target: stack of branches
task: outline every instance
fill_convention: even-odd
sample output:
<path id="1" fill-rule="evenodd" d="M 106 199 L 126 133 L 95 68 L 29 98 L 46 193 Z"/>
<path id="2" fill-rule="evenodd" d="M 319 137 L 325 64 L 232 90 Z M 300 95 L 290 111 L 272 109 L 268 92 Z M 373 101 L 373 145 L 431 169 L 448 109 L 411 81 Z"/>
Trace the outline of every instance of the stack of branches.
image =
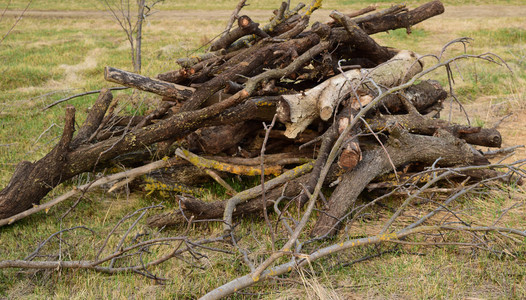
<path id="1" fill-rule="evenodd" d="M 61 140 L 49 154 L 35 163 L 21 162 L 17 167 L 9 184 L 0 193 L 0 226 L 8 224 L 98 186 L 112 184 L 111 191 L 138 179 L 147 189 L 177 191 L 185 193 L 177 198 L 179 206 L 176 210 L 149 217 L 149 226 L 160 227 L 204 220 L 223 221 L 225 237 L 236 245 L 234 218 L 247 214 L 259 213 L 264 216 L 271 232 L 275 231 L 268 217 L 267 208 L 273 208 L 288 234 L 288 242 L 256 268 L 242 252 L 252 272 L 239 282 L 211 292 L 222 296 L 258 281 L 260 277 L 290 271 L 288 264 L 267 270 L 277 258 L 292 252 L 300 252 L 302 244 L 297 242 L 320 198 L 324 201 L 310 234 L 318 239 L 336 234 L 346 218 L 355 219 L 364 209 L 394 193 L 406 192 L 411 194 L 371 243 L 401 238 L 411 234 L 432 230 L 461 230 L 442 226 L 418 228 L 437 211 L 402 230 L 388 235 L 391 224 L 417 196 L 430 191 L 452 193 L 451 202 L 460 196 L 458 186 L 496 181 L 520 183 L 523 172 L 520 165 L 491 164 L 486 154 L 476 150 L 473 146 L 500 147 L 502 140 L 497 128 L 484 128 L 455 124 L 439 118 L 444 100 L 455 95 L 451 89 L 448 94 L 437 81 L 422 79 L 428 74 L 442 67 L 451 73 L 450 64 L 457 60 L 470 58 L 502 63 L 493 55 L 462 55 L 446 60 L 442 54 L 452 44 L 469 42 L 464 37 L 447 44 L 432 67 L 425 68 L 422 57 L 410 51 L 381 46 L 369 35 L 398 28 L 406 28 L 444 12 L 444 6 L 436 0 L 411 10 L 400 4 L 378 12 L 372 6 L 348 15 L 335 11 L 329 15 L 334 21 L 309 25 L 309 17 L 321 4 L 321 0 L 291 8 L 284 2 L 267 25 L 261 27 L 247 16 L 236 17 L 244 2 L 240 3 L 231 20 L 237 19 L 239 25 L 230 31 L 231 23 L 222 36 L 212 43 L 207 53 L 177 60 L 181 68 L 151 78 L 106 66 L 104 76 L 108 81 L 163 96 L 159 107 L 145 115 L 123 115 L 116 112 L 117 104 L 108 88 L 103 90 L 74 138 L 75 110 L 70 106 L 66 108 L 66 122 Z M 57 185 L 81 173 L 99 171 L 116 164 L 136 168 L 98 179 L 41 205 L 40 200 Z M 198 199 L 199 190 L 191 186 L 211 178 L 221 184 L 232 197 L 224 201 L 206 202 Z M 237 193 L 224 179 L 231 174 L 262 177 L 260 185 Z M 365 191 L 384 195 L 365 205 L 358 205 L 357 198 Z M 287 210 L 294 204 L 305 212 L 290 226 Z M 321 188 L 335 187 L 329 199 L 324 198 Z M 444 182 L 453 187 L 440 189 L 437 182 Z M 324 248 L 320 250 L 326 255 L 337 250 Z M 361 241 L 355 240 L 342 248 L 358 245 Z M 504 174 L 497 168 L 508 168 Z M 267 181 L 265 175 L 276 176 Z"/>

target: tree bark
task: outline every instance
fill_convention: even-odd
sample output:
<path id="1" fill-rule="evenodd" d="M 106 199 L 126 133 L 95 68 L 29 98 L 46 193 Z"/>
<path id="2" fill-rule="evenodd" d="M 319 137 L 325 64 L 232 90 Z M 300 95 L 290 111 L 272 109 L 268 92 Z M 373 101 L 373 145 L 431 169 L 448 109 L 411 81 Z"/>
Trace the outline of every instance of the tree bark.
<path id="1" fill-rule="evenodd" d="M 235 81 L 240 76 L 246 76 L 254 70 L 273 62 L 276 58 L 280 56 L 281 51 L 293 49 L 298 53 L 303 53 L 320 41 L 319 37 L 315 34 L 310 34 L 305 37 L 276 44 L 266 44 L 264 45 L 258 44 L 234 57 L 224 64 L 218 72 L 217 76 L 206 82 L 197 89 L 189 100 L 185 102 L 181 108 L 181 111 L 190 111 L 198 108 L 209 98 L 214 94 L 225 87 L 229 80 Z"/>
<path id="2" fill-rule="evenodd" d="M 189 99 L 192 95 L 195 89 L 188 87 L 175 84 L 128 72 L 111 67 L 106 67 L 104 71 L 105 80 L 152 93 L 182 101 Z"/>
<path id="3" fill-rule="evenodd" d="M 417 24 L 429 18 L 443 13 L 445 9 L 442 3 L 438 0 L 434 0 L 418 7 L 405 13 L 401 13 L 393 15 L 388 15 L 372 19 L 358 24 L 369 35 L 380 32 L 401 28 L 405 28 L 409 29 L 411 25 Z"/>
<path id="4" fill-rule="evenodd" d="M 339 75 L 335 76 L 304 93 L 292 95 L 282 95 L 283 100 L 278 107 L 278 117 L 280 121 L 286 124 L 287 128 L 286 134 L 289 138 L 293 138 L 302 131 L 317 118 L 324 120 L 329 120 L 338 104 L 346 97 L 355 95 L 351 92 L 355 89 L 359 92 L 363 92 L 369 90 L 362 86 L 364 78 L 368 78 L 374 81 L 378 85 L 392 87 L 404 82 L 422 70 L 421 64 L 419 63 L 415 54 L 409 51 L 401 51 L 388 62 L 376 68 L 368 70 L 351 70 Z"/>
<path id="5" fill-rule="evenodd" d="M 360 51 L 365 54 L 364 58 L 365 57 L 373 61 L 374 63 L 379 64 L 384 62 L 392 58 L 396 53 L 392 53 L 388 48 L 381 46 L 358 26 L 352 19 L 337 11 L 333 11 L 330 15 L 330 17 L 342 24 L 347 32 L 348 33 L 351 47 Z"/>
<path id="6" fill-rule="evenodd" d="M 62 136 L 58 144 L 42 159 L 34 163 L 23 161 L 18 164 L 9 183 L 0 193 L 0 219 L 6 218 L 28 209 L 34 205 L 38 205 L 40 200 L 52 189 L 66 178 L 66 167 L 69 161 L 67 154 L 74 133 L 75 117 L 75 108 L 69 105 L 66 109 L 66 119 Z"/>
<path id="7" fill-rule="evenodd" d="M 389 139 L 385 145 L 390 161 L 382 147 L 378 146 L 371 150 L 364 152 L 363 158 L 357 166 L 350 172 L 344 174 L 338 186 L 332 194 L 328 205 L 329 209 L 319 215 L 318 220 L 312 231 L 313 236 L 318 236 L 332 235 L 336 233 L 341 219 L 353 205 L 357 198 L 364 189 L 375 177 L 392 170 L 391 161 L 397 167 L 410 162 L 420 162 L 432 165 L 438 158 L 442 158 L 437 165 L 445 166 L 469 164 L 475 160 L 475 156 L 468 145 L 446 132 L 442 132 L 441 137 L 435 137 L 416 135 L 403 131 L 392 132 Z"/>
<path id="8" fill-rule="evenodd" d="M 248 16 L 245 15 L 238 18 L 238 27 L 231 31 L 227 33 L 213 43 L 210 48 L 211 51 L 215 51 L 228 48 L 233 42 L 242 37 L 246 35 L 253 34 L 263 37 L 268 37 L 268 34 L 259 29 L 259 24 L 252 21 Z"/>
<path id="9" fill-rule="evenodd" d="M 40 201 L 52 188 L 78 174 L 89 171 L 93 171 L 95 167 L 119 155 L 144 148 L 154 143 L 172 138 L 179 138 L 200 127 L 203 121 L 212 118 L 227 108 L 239 103 L 248 97 L 247 91 L 241 91 L 230 98 L 201 110 L 177 114 L 172 117 L 142 128 L 128 132 L 123 135 L 105 140 L 95 144 L 83 144 L 71 151 L 70 144 L 74 130 L 74 121 L 75 109 L 71 107 L 66 108 L 66 123 L 61 141 L 49 154 L 35 163 L 21 162 L 16 169 L 9 183 L 0 193 L 0 220 L 21 212 L 29 208 L 34 204 L 39 204 Z"/>

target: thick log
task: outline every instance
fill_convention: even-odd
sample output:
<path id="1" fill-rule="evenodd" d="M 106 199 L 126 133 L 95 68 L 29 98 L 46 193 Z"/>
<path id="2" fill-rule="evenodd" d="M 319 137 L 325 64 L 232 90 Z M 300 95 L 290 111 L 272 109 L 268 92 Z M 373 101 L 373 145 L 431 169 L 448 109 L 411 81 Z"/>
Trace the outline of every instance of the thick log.
<path id="1" fill-rule="evenodd" d="M 379 115 L 367 120 L 371 127 L 376 131 L 384 130 L 388 127 L 398 124 L 413 133 L 428 135 L 435 135 L 439 129 L 448 131 L 450 133 L 454 136 L 463 140 L 470 144 L 491 147 L 500 147 L 502 142 L 502 138 L 498 130 L 494 128 L 484 128 L 453 124 L 441 119 L 430 119 L 417 114 L 407 114 L 403 115 Z"/>
<path id="2" fill-rule="evenodd" d="M 321 213 L 311 235 L 318 236 L 332 235 L 336 233 L 341 219 L 347 212 L 367 185 L 376 177 L 392 170 L 391 162 L 397 167 L 410 162 L 419 162 L 431 165 L 439 158 L 438 165 L 444 166 L 461 165 L 466 165 L 475 161 L 475 155 L 467 144 L 446 132 L 442 132 L 441 137 L 414 135 L 402 130 L 395 130 L 391 135 L 385 146 L 389 157 L 387 157 L 384 149 L 378 146 L 371 150 L 365 152 L 361 161 L 352 171 L 344 174 L 338 186 L 331 196 L 326 213 Z"/>
<path id="3" fill-rule="evenodd" d="M 382 63 L 392 58 L 395 54 L 385 47 L 381 46 L 358 26 L 352 19 L 341 13 L 334 10 L 330 15 L 330 17 L 342 24 L 349 36 L 350 42 L 351 47 L 360 51 L 365 54 L 364 58 L 365 57 L 371 60 L 377 64 Z"/>
<path id="4" fill-rule="evenodd" d="M 370 18 L 363 22 L 355 21 L 362 30 L 369 35 L 390 30 L 394 30 L 400 28 L 404 28 L 408 29 L 413 25 L 417 24 L 427 19 L 440 14 L 444 13 L 444 6 L 439 0 L 435 0 L 427 3 L 413 10 L 403 13 L 392 15 L 383 15 L 376 18 Z M 333 28 L 331 31 L 331 40 L 333 41 L 347 44 L 353 41 L 344 28 Z"/>
<path id="5" fill-rule="evenodd" d="M 245 91 L 241 91 L 230 98 L 201 110 L 177 114 L 169 118 L 148 126 L 128 132 L 124 135 L 115 137 L 93 144 L 84 144 L 70 151 L 69 147 L 74 130 L 74 107 L 68 107 L 66 111 L 66 123 L 62 138 L 58 145 L 47 155 L 36 163 L 24 162 L 20 163 L 7 186 L 0 193 L 0 220 L 21 212 L 38 203 L 54 187 L 78 174 L 89 171 L 93 171 L 97 165 L 102 164 L 117 156 L 137 150 L 143 149 L 154 143 L 173 138 L 181 138 L 200 127 L 202 122 L 215 116 L 226 109 L 237 104 L 246 99 L 249 94 Z"/>
<path id="6" fill-rule="evenodd" d="M 440 85 L 439 83 L 431 80 L 427 80 L 421 82 L 406 89 L 405 89 L 403 93 L 397 93 L 386 96 L 377 106 L 382 112 L 390 114 L 397 114 L 408 113 L 408 112 L 403 103 L 403 97 L 405 97 L 415 108 L 420 114 L 427 114 L 434 110 L 439 112 L 442 108 L 442 102 L 447 98 L 448 94 Z"/>
<path id="7" fill-rule="evenodd" d="M 403 11 L 407 11 L 406 4 L 395 4 L 390 7 L 375 13 L 374 13 L 359 17 L 353 19 L 354 22 L 358 23 L 362 23 L 368 21 L 387 15 L 393 15 L 399 13 Z"/>
<path id="8" fill-rule="evenodd" d="M 223 151 L 236 146 L 244 139 L 246 135 L 258 129 L 262 125 L 248 122 L 242 122 L 234 124 L 214 126 L 200 129 L 187 136 L 186 140 L 188 143 L 189 150 L 193 152 L 199 152 L 209 154 L 217 154 Z"/>
<path id="9" fill-rule="evenodd" d="M 331 117 L 336 106 L 355 89 L 364 92 L 369 90 L 362 85 L 365 77 L 371 79 L 378 85 L 392 87 L 403 83 L 422 70 L 422 66 L 418 61 L 417 57 L 413 52 L 407 51 L 401 51 L 388 62 L 376 68 L 364 70 L 351 70 L 339 75 L 337 75 L 304 93 L 300 94 L 282 96 L 283 100 L 278 107 L 278 117 L 280 121 L 286 124 L 287 128 L 286 134 L 289 138 L 293 138 L 315 120 L 319 117 L 323 120 L 327 120 Z"/>
<path id="10" fill-rule="evenodd" d="M 372 34 L 400 28 L 406 28 L 408 29 L 412 26 L 432 17 L 443 13 L 445 9 L 442 3 L 438 0 L 434 0 L 418 7 L 405 13 L 401 13 L 393 15 L 386 15 L 378 18 L 374 18 L 364 22 L 359 23 L 360 27 L 368 34 Z"/>
<path id="11" fill-rule="evenodd" d="M 64 180 L 66 170 L 69 160 L 67 156 L 69 147 L 74 133 L 75 117 L 75 108 L 69 105 L 66 109 L 65 123 L 62 136 L 58 144 L 44 157 L 40 160 L 34 163 L 23 161 L 18 164 L 9 183 L 0 193 L 0 219 L 4 219 L 26 210 L 40 203 L 40 199 L 44 197 L 49 191 Z"/>
<path id="12" fill-rule="evenodd" d="M 152 93 L 182 101 L 189 99 L 195 90 L 194 88 L 188 87 L 167 82 L 155 79 L 107 66 L 104 71 L 105 80 Z"/>

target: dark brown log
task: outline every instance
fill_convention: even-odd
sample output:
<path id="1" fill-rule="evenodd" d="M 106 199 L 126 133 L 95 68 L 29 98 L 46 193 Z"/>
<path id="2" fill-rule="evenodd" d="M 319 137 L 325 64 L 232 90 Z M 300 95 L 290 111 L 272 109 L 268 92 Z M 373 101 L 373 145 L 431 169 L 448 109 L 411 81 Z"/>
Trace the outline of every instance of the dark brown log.
<path id="1" fill-rule="evenodd" d="M 338 137 L 338 129 L 335 123 L 325 131 L 323 136 L 321 145 L 319 150 L 317 156 L 313 169 L 309 175 L 305 175 L 309 177 L 308 178 L 305 187 L 310 193 L 312 193 L 319 179 L 322 170 L 326 163 L 329 154 L 332 148 L 334 143 Z M 308 200 L 308 195 L 303 190 L 299 197 L 298 202 L 302 207 Z"/>
<path id="2" fill-rule="evenodd" d="M 342 24 L 347 32 L 348 33 L 351 47 L 360 51 L 366 55 L 365 57 L 371 60 L 377 64 L 382 63 L 392 58 L 395 53 L 391 52 L 385 47 L 379 45 L 366 33 L 350 18 L 339 12 L 333 11 L 330 15 L 330 17 Z"/>
<path id="3" fill-rule="evenodd" d="M 65 123 L 62 136 L 58 144 L 44 157 L 40 160 L 34 163 L 23 161 L 18 164 L 9 183 L 0 193 L 0 219 L 4 219 L 30 208 L 34 205 L 38 205 L 43 197 L 52 189 L 64 180 L 64 174 L 67 173 L 67 166 L 69 162 L 67 155 L 75 128 L 75 108 L 69 105 L 66 109 Z"/>
<path id="4" fill-rule="evenodd" d="M 400 28 L 408 28 L 429 18 L 443 13 L 445 9 L 442 3 L 438 0 L 434 0 L 407 12 L 394 15 L 388 15 L 362 22 L 357 24 L 368 34 L 372 34 L 389 30 L 392 30 Z"/>
<path id="5" fill-rule="evenodd" d="M 214 126 L 200 129 L 187 136 L 188 147 L 191 152 L 199 152 L 209 154 L 217 154 L 238 145 L 246 135 L 258 129 L 261 125 L 250 122 L 240 122 L 235 124 Z"/>
<path id="6" fill-rule="evenodd" d="M 373 20 L 387 15 L 393 15 L 399 13 L 403 11 L 407 11 L 406 4 L 395 4 L 390 7 L 375 13 L 370 14 L 353 19 L 354 22 L 358 23 L 362 23 L 364 22 Z"/>
<path id="7" fill-rule="evenodd" d="M 100 93 L 98 98 L 91 108 L 86 119 L 80 129 L 78 133 L 75 137 L 71 143 L 70 147 L 73 149 L 78 147 L 82 143 L 87 142 L 91 136 L 99 127 L 110 104 L 113 98 L 112 92 L 108 89 L 102 89 Z"/>
<path id="8" fill-rule="evenodd" d="M 403 103 L 402 97 L 405 97 L 416 109 L 420 114 L 427 114 L 433 110 L 440 111 L 442 107 L 442 102 L 447 98 L 448 94 L 437 82 L 430 80 L 423 81 L 406 89 L 403 94 L 398 93 L 389 95 L 382 100 L 377 106 L 379 108 L 384 110 L 381 111 L 391 114 L 395 113 L 399 114 L 408 112 Z"/>
<path id="9" fill-rule="evenodd" d="M 187 219 L 194 216 L 194 220 L 215 220 L 222 219 L 228 200 L 211 202 L 206 202 L 196 198 L 185 196 L 178 197 L 183 211 Z M 306 179 L 307 174 L 290 181 L 286 186 L 284 193 L 282 185 L 266 192 L 266 199 L 277 200 L 282 194 L 287 197 L 295 197 L 302 189 L 301 185 Z M 182 215 L 180 209 L 175 211 L 161 214 L 150 217 L 147 221 L 148 226 L 155 227 L 171 226 L 185 224 L 186 220 Z M 262 197 L 258 197 L 249 201 L 237 205 L 233 215 L 235 217 L 262 212 L 263 208 L 263 201 Z M 267 206 L 272 207 L 272 201 L 267 201 Z"/>
<path id="10" fill-rule="evenodd" d="M 59 184 L 78 174 L 93 170 L 97 166 L 119 155 L 144 148 L 154 143 L 172 138 L 182 137 L 199 128 L 202 122 L 207 119 L 212 118 L 229 107 L 237 104 L 249 97 L 247 91 L 242 91 L 228 99 L 201 110 L 177 114 L 172 117 L 146 127 L 128 132 L 125 135 L 108 139 L 92 145 L 82 145 L 70 152 L 69 147 L 74 130 L 74 107 L 68 107 L 66 111 L 66 125 L 60 142 L 49 154 L 35 163 L 25 162 L 20 163 L 9 183 L 0 193 L 0 220 L 21 212 L 36 204 L 52 189 Z"/>
<path id="11" fill-rule="evenodd" d="M 180 70 L 176 70 L 170 71 L 163 73 L 161 73 L 157 75 L 157 79 L 167 82 L 174 83 L 178 84 L 182 82 L 186 79 L 191 75 L 188 69 L 181 69 Z"/>
<path id="12" fill-rule="evenodd" d="M 487 129 L 489 128 L 472 127 L 463 125 L 453 124 L 441 119 L 431 119 L 415 114 L 407 114 L 403 115 L 382 115 L 376 116 L 372 119 L 366 120 L 375 131 L 384 130 L 391 126 L 400 125 L 411 132 L 419 134 L 432 135 L 436 134 L 437 130 L 442 129 L 447 131 L 470 144 L 491 147 L 500 147 L 502 142 L 502 138 L 498 130 L 494 128 Z"/>
<path id="13" fill-rule="evenodd" d="M 390 158 L 388 158 L 383 148 L 378 146 L 373 150 L 364 152 L 362 161 L 350 172 L 344 174 L 338 186 L 331 196 L 328 206 L 328 211 L 319 215 L 318 220 L 312 232 L 314 236 L 332 235 L 336 233 L 341 219 L 347 212 L 364 188 L 376 177 L 392 170 L 391 161 L 397 167 L 410 162 L 420 162 L 431 165 L 439 158 L 442 159 L 437 163 L 442 166 L 463 165 L 474 162 L 475 156 L 467 144 L 443 131 L 442 137 L 435 137 L 416 135 L 400 130 L 395 130 L 385 145 Z"/>
<path id="14" fill-rule="evenodd" d="M 298 53 L 303 53 L 319 42 L 319 37 L 315 34 L 311 34 L 303 38 L 287 41 L 282 43 L 274 44 L 257 45 L 241 53 L 237 56 L 232 58 L 228 63 L 223 66 L 226 69 L 217 76 L 200 86 L 194 93 L 190 99 L 183 104 L 181 111 L 190 111 L 198 108 L 210 97 L 218 91 L 224 88 L 229 80 L 235 80 L 240 76 L 249 74 L 253 70 L 270 63 L 279 56 L 279 51 L 293 49 Z M 229 68 L 225 67 L 232 66 Z"/>
<path id="15" fill-rule="evenodd" d="M 376 18 L 373 18 L 365 22 L 357 22 L 358 26 L 363 29 L 364 32 L 370 35 L 380 32 L 402 28 L 410 28 L 410 26 L 417 24 L 427 19 L 440 14 L 444 13 L 444 6 L 439 0 L 435 0 L 427 3 L 413 10 L 407 12 L 394 15 L 387 15 Z M 340 42 L 341 43 L 350 43 L 352 41 L 344 28 L 333 28 L 331 31 L 331 40 Z"/>
<path id="16" fill-rule="evenodd" d="M 184 161 L 179 165 L 173 166 L 168 168 L 164 168 L 156 171 L 147 176 L 158 181 L 159 181 L 167 185 L 168 188 L 171 185 L 176 185 L 180 184 L 188 186 L 195 186 L 200 184 L 205 183 L 210 181 L 210 177 L 204 169 L 195 166 Z M 221 172 L 216 172 L 222 176 L 226 176 L 228 174 Z"/>
<path id="17" fill-rule="evenodd" d="M 259 24 L 252 21 L 248 16 L 245 15 L 238 18 L 238 27 L 231 31 L 227 33 L 213 43 L 210 48 L 211 51 L 215 51 L 228 48 L 233 42 L 246 35 L 255 34 L 261 37 L 266 37 L 270 36 L 259 28 Z"/>
<path id="18" fill-rule="evenodd" d="M 104 76 L 107 81 L 114 82 L 122 85 L 157 94 L 163 96 L 183 101 L 189 99 L 195 89 L 155 79 L 110 67 L 106 67 L 104 71 Z"/>

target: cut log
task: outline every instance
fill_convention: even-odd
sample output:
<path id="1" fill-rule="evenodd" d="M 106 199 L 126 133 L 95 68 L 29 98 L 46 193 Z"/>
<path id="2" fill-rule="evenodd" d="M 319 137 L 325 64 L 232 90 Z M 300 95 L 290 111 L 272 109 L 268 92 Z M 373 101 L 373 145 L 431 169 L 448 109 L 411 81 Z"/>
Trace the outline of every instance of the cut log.
<path id="1" fill-rule="evenodd" d="M 105 80 L 152 93 L 182 101 L 188 100 L 196 89 L 179 85 L 155 79 L 107 66 L 104 71 Z"/>
<path id="2" fill-rule="evenodd" d="M 378 64 L 383 63 L 391 58 L 396 54 L 391 52 L 388 48 L 380 46 L 352 20 L 352 19 L 341 13 L 334 10 L 330 15 L 330 17 L 342 24 L 349 36 L 350 43 L 351 47 L 360 51 L 365 55 L 364 57 L 369 59 Z"/>
<path id="3" fill-rule="evenodd" d="M 359 23 L 359 26 L 369 35 L 380 32 L 402 28 L 408 29 L 412 26 L 432 17 L 443 13 L 445 9 L 442 3 L 438 0 L 434 0 L 407 12 L 393 15 L 387 15 L 377 18 L 373 18 L 367 21 Z"/>
<path id="4" fill-rule="evenodd" d="M 242 91 L 228 99 L 201 110 L 177 114 L 172 117 L 146 127 L 128 132 L 124 135 L 112 138 L 93 144 L 83 144 L 73 150 L 69 148 L 74 129 L 74 107 L 68 107 L 66 111 L 66 123 L 61 141 L 49 154 L 35 163 L 25 162 L 20 163 L 7 186 L 0 193 L 0 219 L 4 219 L 28 209 L 33 205 L 38 205 L 41 199 L 51 190 L 59 184 L 83 172 L 93 171 L 97 165 L 102 164 L 119 155 L 144 148 L 154 143 L 172 138 L 182 137 L 199 128 L 202 122 L 215 116 L 226 109 L 239 103 L 248 97 L 248 93 Z"/>
<path id="5" fill-rule="evenodd" d="M 380 115 L 368 120 L 368 122 L 374 131 L 380 131 L 397 124 L 403 127 L 413 133 L 428 135 L 434 135 L 440 129 L 445 130 L 452 134 L 456 137 L 462 139 L 470 144 L 491 147 L 500 147 L 502 142 L 502 138 L 499 132 L 494 128 L 489 128 L 472 127 L 463 125 L 453 124 L 441 119 L 431 119 L 415 114 L 407 114 L 403 115 Z"/>
<path id="6" fill-rule="evenodd" d="M 335 234 L 342 218 L 347 212 L 364 188 L 376 177 L 392 170 L 391 161 L 397 167 L 410 162 L 420 162 L 431 165 L 441 158 L 437 164 L 442 166 L 465 165 L 472 163 L 475 159 L 475 155 L 467 144 L 446 132 L 442 132 L 440 137 L 423 136 L 411 134 L 405 131 L 396 129 L 392 134 L 385 145 L 389 158 L 382 147 L 378 146 L 374 149 L 365 152 L 362 160 L 352 171 L 344 174 L 338 186 L 331 196 L 328 204 L 329 210 L 319 215 L 318 221 L 312 231 L 313 236 L 323 236 Z"/>
<path id="7" fill-rule="evenodd" d="M 332 115 L 334 110 L 339 103 L 353 92 L 368 91 L 368 87 L 364 84 L 366 80 L 374 81 L 376 85 L 390 87 L 398 85 L 406 81 L 422 70 L 422 64 L 418 62 L 417 56 L 412 52 L 404 50 L 400 52 L 390 60 L 376 68 L 363 70 L 351 70 L 339 75 L 333 77 L 303 94 L 287 95 L 282 96 L 283 100 L 278 107 L 278 117 L 280 121 L 286 124 L 287 128 L 286 135 L 290 138 L 294 138 L 316 119 L 328 120 Z"/>
<path id="8" fill-rule="evenodd" d="M 245 15 L 238 18 L 238 27 L 231 31 L 227 33 L 213 43 L 210 48 L 211 51 L 215 51 L 228 48 L 232 43 L 243 36 L 251 34 L 255 34 L 261 37 L 268 37 L 270 36 L 259 28 L 259 24 L 252 21 L 248 16 Z"/>

